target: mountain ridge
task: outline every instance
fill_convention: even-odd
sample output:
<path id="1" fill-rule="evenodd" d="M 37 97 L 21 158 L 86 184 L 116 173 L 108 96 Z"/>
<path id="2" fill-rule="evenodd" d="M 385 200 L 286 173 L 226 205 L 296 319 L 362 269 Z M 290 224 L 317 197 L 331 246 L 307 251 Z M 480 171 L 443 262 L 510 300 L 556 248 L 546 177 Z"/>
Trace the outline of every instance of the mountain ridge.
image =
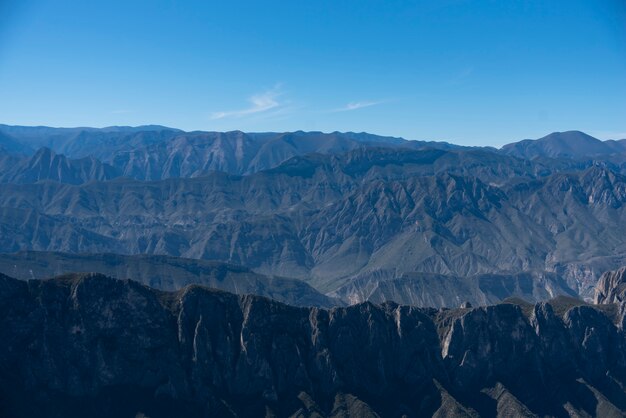
<path id="1" fill-rule="evenodd" d="M 158 255 L 78 254 L 51 252 L 23 251 L 11 254 L 0 253 L 0 273 L 23 280 L 35 279 L 39 280 L 70 273 L 85 272 L 100 274 L 119 279 L 131 279 L 156 289 L 166 291 L 175 291 L 191 284 L 197 284 L 237 294 L 255 294 L 294 306 L 314 306 L 326 308 L 356 304 L 368 301 L 376 303 L 391 302 L 421 307 L 450 308 L 458 307 L 463 301 L 475 306 L 485 306 L 515 297 L 534 303 L 550 299 L 559 295 L 578 296 L 557 274 L 542 272 L 526 272 L 515 274 L 491 274 L 472 277 L 460 277 L 419 273 L 405 273 L 398 279 L 393 272 L 385 272 L 355 279 L 328 295 L 324 295 L 301 280 L 260 275 L 245 267 L 218 262 Z"/>
<path id="2" fill-rule="evenodd" d="M 73 252 L 116 252 L 124 254 L 164 254 L 244 265 L 264 275 L 300 278 L 324 292 L 332 292 L 360 277 L 374 277 L 377 271 L 397 268 L 397 279 L 405 273 L 431 273 L 463 277 L 519 271 L 554 272 L 583 297 L 591 298 L 594 284 L 603 272 L 625 264 L 626 246 L 623 242 L 626 194 L 625 166 L 616 155 L 589 158 L 513 157 L 495 149 L 457 147 L 450 144 L 419 142 L 360 133 L 293 132 L 289 133 L 187 132 L 156 126 L 94 130 L 12 127 L 33 145 L 54 142 L 57 150 L 43 149 L 30 156 L 0 151 L 0 239 L 3 251 L 42 250 Z M 569 137 L 571 132 L 534 141 L 539 144 Z M 607 144 L 577 132 L 573 133 L 594 144 Z M 86 152 L 94 156 L 75 159 Z"/>
<path id="3" fill-rule="evenodd" d="M 567 131 L 565 132 L 554 132 L 541 138 L 534 140 L 524 140 L 505 145 L 500 150 L 506 154 L 531 159 L 539 157 L 560 158 L 570 158 L 583 159 L 603 156 L 607 156 L 615 154 L 622 154 L 626 153 L 626 141 L 621 140 L 612 140 L 602 141 L 580 131 Z"/>
<path id="4" fill-rule="evenodd" d="M 323 309 L 290 307 L 258 296 L 238 296 L 194 285 L 174 293 L 156 291 L 130 280 L 122 281 L 99 275 L 75 275 L 25 282 L 0 275 L 0 335 L 6 343 L 0 346 L 0 391 L 6 395 L 0 406 L 2 413 L 17 417 L 38 416 L 45 410 L 47 416 L 191 416 L 331 416 L 445 416 L 452 413 L 458 416 L 622 416 L 626 410 L 626 396 L 620 388 L 626 377 L 625 304 L 593 306 L 563 298 L 534 305 L 520 305 L 510 302 L 488 307 L 445 310 L 420 309 L 389 303 L 381 305 L 365 303 L 346 308 Z"/>
<path id="5" fill-rule="evenodd" d="M 177 256 L 217 260 L 250 267 L 263 274 L 300 278 L 318 277 L 316 286 L 325 292 L 344 284 L 339 280 L 363 272 L 398 266 L 408 272 L 430 272 L 465 276 L 480 273 L 522 270 L 551 270 L 566 278 L 573 289 L 590 291 L 601 273 L 624 264 L 626 250 L 620 230 L 626 215 L 626 177 L 596 165 L 584 171 L 552 174 L 542 178 L 519 179 L 515 183 L 498 186 L 488 184 L 475 177 L 443 173 L 395 177 L 397 168 L 393 162 L 382 166 L 371 165 L 365 171 L 345 172 L 347 160 L 338 164 L 293 165 L 293 161 L 279 168 L 242 177 L 215 172 L 203 177 L 145 182 L 127 179 L 72 185 L 49 181 L 23 185 L 5 184 L 0 189 L 0 207 L 6 213 L 0 227 L 4 251 L 41 250 L 84 252 L 162 253 Z M 24 225 L 16 235 L 14 224 Z"/>
<path id="6" fill-rule="evenodd" d="M 127 256 L 116 254 L 69 254 L 65 253 L 24 251 L 19 253 L 7 254 L 0 253 L 0 272 L 12 277 L 24 280 L 35 279 L 40 280 L 66 274 L 86 272 L 122 279 L 131 279 L 153 288 L 165 291 L 175 291 L 193 284 L 201 285 L 238 294 L 253 294 L 270 298 L 279 302 L 295 306 L 314 306 L 326 308 L 343 305 L 342 301 L 328 297 L 318 292 L 301 280 L 278 277 L 270 277 L 255 273 L 246 267 L 217 262 L 180 258 L 161 255 L 141 255 Z"/>

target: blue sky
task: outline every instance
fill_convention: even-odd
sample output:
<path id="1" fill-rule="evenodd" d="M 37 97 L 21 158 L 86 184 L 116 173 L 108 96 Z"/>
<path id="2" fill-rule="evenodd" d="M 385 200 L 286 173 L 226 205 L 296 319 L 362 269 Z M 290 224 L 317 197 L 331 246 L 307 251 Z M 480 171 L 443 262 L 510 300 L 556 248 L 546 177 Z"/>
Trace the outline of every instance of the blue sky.
<path id="1" fill-rule="evenodd" d="M 553 131 L 580 129 L 601 138 L 626 138 L 626 2 L 620 0 L 505 1 L 501 0 L 335 1 L 180 1 L 168 0 L 132 1 L 0 0 L 0 123 L 61 126 L 91 126 L 161 124 L 188 130 L 286 131 L 291 130 L 356 131 L 476 145 L 498 145 L 525 138 L 537 138 Z"/>

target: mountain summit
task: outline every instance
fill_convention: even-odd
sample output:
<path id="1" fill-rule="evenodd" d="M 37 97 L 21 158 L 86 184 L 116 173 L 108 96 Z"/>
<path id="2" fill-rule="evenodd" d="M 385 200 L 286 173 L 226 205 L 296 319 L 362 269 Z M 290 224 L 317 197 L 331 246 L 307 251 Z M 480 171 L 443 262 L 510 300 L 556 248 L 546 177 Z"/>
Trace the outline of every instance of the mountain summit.
<path id="1" fill-rule="evenodd" d="M 582 159 L 591 158 L 626 152 L 626 141 L 602 141 L 580 131 L 568 131 L 566 132 L 555 132 L 536 140 L 525 140 L 503 146 L 502 150 L 505 154 L 517 157 L 532 159 L 540 157 L 555 158 L 563 158 Z"/>

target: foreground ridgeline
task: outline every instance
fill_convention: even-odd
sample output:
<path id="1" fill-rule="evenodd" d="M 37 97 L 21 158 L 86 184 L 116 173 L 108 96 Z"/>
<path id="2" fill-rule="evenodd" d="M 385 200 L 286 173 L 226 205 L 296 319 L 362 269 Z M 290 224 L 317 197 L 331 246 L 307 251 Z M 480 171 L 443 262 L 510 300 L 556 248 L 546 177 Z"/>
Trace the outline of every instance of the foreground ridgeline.
<path id="1" fill-rule="evenodd" d="M 434 310 L 387 304 L 364 303 L 345 308 L 322 309 L 293 307 L 256 296 L 239 296 L 194 285 L 175 292 L 162 292 L 128 280 L 123 281 L 85 273 L 46 280 L 23 281 L 0 276 L 0 417 L 88 417 L 343 416 L 581 416 L 622 417 L 626 411 L 626 332 L 626 302 L 591 306 L 565 296 L 535 306 L 516 299 L 489 307 Z"/>

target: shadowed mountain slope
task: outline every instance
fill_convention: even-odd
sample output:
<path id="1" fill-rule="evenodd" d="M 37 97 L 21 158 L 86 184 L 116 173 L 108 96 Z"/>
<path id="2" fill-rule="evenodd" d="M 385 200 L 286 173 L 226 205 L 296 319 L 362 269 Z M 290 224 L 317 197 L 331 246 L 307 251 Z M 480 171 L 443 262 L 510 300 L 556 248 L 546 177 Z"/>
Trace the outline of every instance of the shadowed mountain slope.
<path id="1" fill-rule="evenodd" d="M 562 299 L 535 305 L 508 303 L 476 309 L 433 310 L 386 304 L 380 306 L 369 303 L 330 310 L 295 308 L 255 296 L 238 296 L 193 285 L 175 293 L 158 292 L 132 281 L 120 281 L 97 275 L 73 275 L 47 280 L 20 281 L 0 275 L 0 414 L 13 417 L 144 416 L 156 417 L 261 416 L 373 417 L 378 416 L 578 416 L 622 417 L 626 411 L 626 350 L 624 304 L 593 306 Z"/>
<path id="2" fill-rule="evenodd" d="M 170 291 L 177 290 L 189 285 L 196 284 L 240 294 L 253 294 L 263 296 L 295 306 L 308 306 L 329 307 L 342 305 L 341 301 L 325 296 L 300 280 L 265 276 L 253 272 L 246 268 L 223 263 L 155 255 L 144 255 L 126 256 L 114 254 L 74 254 L 43 252 L 22 252 L 13 254 L 0 254 L 0 272 L 19 279 L 42 279 L 73 272 L 93 272 L 120 279 L 131 279 L 160 290 Z"/>
<path id="3" fill-rule="evenodd" d="M 0 272 L 22 280 L 41 279 L 74 272 L 88 272 L 102 274 L 120 279 L 131 279 L 160 290 L 178 290 L 188 285 L 197 284 L 238 294 L 255 294 L 296 306 L 308 306 L 329 307 L 361 303 L 367 301 L 378 303 L 389 301 L 421 307 L 457 307 L 463 302 L 468 302 L 475 306 L 481 306 L 497 303 L 507 298 L 516 297 L 532 302 L 544 301 L 559 295 L 577 296 L 564 281 L 553 273 L 490 274 L 462 278 L 454 276 L 422 273 L 406 273 L 396 279 L 394 271 L 381 271 L 355 279 L 333 292 L 330 297 L 323 295 L 301 280 L 263 276 L 243 267 L 217 262 L 156 255 L 77 254 L 50 252 L 25 251 L 11 254 L 0 254 Z"/>

